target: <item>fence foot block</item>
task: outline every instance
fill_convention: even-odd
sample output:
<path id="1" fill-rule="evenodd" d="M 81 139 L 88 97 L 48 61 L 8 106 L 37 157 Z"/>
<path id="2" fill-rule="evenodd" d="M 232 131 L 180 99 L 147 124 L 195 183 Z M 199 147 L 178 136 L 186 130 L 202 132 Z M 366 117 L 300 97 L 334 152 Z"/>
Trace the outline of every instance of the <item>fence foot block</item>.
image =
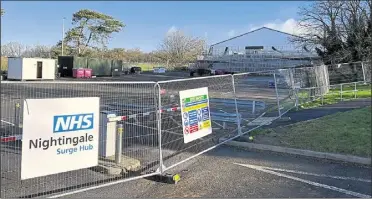
<path id="1" fill-rule="evenodd" d="M 139 160 L 122 155 L 121 162 L 122 163 L 116 164 L 115 161 L 115 156 L 106 157 L 99 160 L 99 165 L 95 167 L 92 168 L 94 171 L 110 175 L 121 175 L 125 174 L 129 172 L 135 172 L 139 170 L 141 166 L 141 164 Z"/>
<path id="2" fill-rule="evenodd" d="M 162 174 L 156 175 L 146 178 L 147 179 L 152 181 L 164 183 L 171 184 L 176 184 L 180 181 L 181 177 L 179 174 L 170 174 L 166 173 L 168 174 Z"/>

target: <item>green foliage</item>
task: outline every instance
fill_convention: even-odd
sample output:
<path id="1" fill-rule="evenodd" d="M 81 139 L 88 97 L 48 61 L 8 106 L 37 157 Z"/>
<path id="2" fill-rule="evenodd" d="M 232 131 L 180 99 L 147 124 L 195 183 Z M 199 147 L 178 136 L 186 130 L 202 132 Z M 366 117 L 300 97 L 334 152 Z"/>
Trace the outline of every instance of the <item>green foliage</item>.
<path id="1" fill-rule="evenodd" d="M 110 39 L 112 34 L 116 32 L 120 32 L 125 25 L 121 22 L 117 20 L 110 16 L 94 11 L 86 9 L 83 9 L 73 14 L 72 23 L 74 27 L 67 31 L 65 38 L 65 42 L 66 46 L 69 46 L 74 49 L 71 53 L 75 55 L 84 56 L 89 50 L 98 48 L 105 49 L 109 39 Z"/>
<path id="2" fill-rule="evenodd" d="M 302 30 L 301 37 L 293 40 L 305 45 L 317 47 L 316 50 L 318 54 L 322 57 L 325 64 L 330 64 L 343 63 L 370 59 L 371 55 L 372 47 L 372 1 L 351 0 L 347 1 L 339 1 L 327 0 L 325 1 L 316 1 L 304 7 L 300 8 L 299 13 L 301 17 L 299 27 Z"/>

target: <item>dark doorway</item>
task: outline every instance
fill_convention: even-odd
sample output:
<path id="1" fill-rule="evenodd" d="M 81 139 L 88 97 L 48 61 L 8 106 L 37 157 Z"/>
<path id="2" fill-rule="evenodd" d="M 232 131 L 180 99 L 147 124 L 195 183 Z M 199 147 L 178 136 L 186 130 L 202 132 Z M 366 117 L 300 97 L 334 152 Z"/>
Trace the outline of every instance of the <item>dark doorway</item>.
<path id="1" fill-rule="evenodd" d="M 37 63 L 37 78 L 42 78 L 42 63 L 43 62 L 39 61 Z"/>

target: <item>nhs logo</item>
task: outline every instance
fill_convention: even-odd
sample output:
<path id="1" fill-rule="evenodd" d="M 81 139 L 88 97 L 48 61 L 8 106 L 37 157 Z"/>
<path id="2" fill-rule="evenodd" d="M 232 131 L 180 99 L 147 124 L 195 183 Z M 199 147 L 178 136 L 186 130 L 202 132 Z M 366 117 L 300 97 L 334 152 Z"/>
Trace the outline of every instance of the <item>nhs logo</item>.
<path id="1" fill-rule="evenodd" d="M 77 131 L 82 130 L 93 129 L 93 113 L 89 113 L 85 114 L 67 115 L 62 115 L 54 116 L 53 129 L 53 133 L 58 133 L 72 131 Z"/>

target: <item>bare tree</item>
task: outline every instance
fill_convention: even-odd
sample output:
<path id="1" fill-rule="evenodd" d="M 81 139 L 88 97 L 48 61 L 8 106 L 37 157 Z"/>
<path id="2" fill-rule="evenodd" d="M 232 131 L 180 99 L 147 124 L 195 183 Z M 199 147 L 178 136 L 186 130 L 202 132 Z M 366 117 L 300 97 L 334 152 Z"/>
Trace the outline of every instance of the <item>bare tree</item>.
<path id="1" fill-rule="evenodd" d="M 51 47 L 46 46 L 42 45 L 27 46 L 16 42 L 11 42 L 1 46 L 1 54 L 2 56 L 13 57 L 34 57 L 47 58 L 51 58 Z"/>
<path id="2" fill-rule="evenodd" d="M 28 47 L 27 48 L 23 55 L 25 57 L 32 57 L 47 58 L 51 58 L 51 52 L 52 48 L 48 46 L 42 45 L 35 45 L 31 47 L 30 46 Z"/>
<path id="3" fill-rule="evenodd" d="M 191 61 L 195 60 L 197 56 L 201 54 L 205 45 L 204 44 L 204 40 L 190 36 L 185 35 L 182 31 L 178 30 L 167 34 L 165 38 L 161 44 L 158 53 L 157 51 L 157 56 L 163 60 L 168 62 L 174 66 L 178 64 L 184 64 Z"/>
<path id="4" fill-rule="evenodd" d="M 297 42 L 306 45 L 315 46 L 318 53 L 326 63 L 336 63 L 352 61 L 357 61 L 365 59 L 370 51 L 371 44 L 369 42 L 371 37 L 370 33 L 372 29 L 367 27 L 372 27 L 370 24 L 371 14 L 371 0 L 366 1 L 358 0 L 340 1 L 329 0 L 325 1 L 316 1 L 308 7 L 300 7 L 299 15 L 302 17 L 298 25 L 302 29 L 304 33 L 300 35 L 301 37 L 293 39 L 293 42 Z"/>
<path id="5" fill-rule="evenodd" d="M 1 54 L 2 56 L 13 57 L 19 57 L 23 56 L 24 53 L 26 49 L 26 46 L 16 42 L 10 42 L 6 44 L 1 46 Z"/>

